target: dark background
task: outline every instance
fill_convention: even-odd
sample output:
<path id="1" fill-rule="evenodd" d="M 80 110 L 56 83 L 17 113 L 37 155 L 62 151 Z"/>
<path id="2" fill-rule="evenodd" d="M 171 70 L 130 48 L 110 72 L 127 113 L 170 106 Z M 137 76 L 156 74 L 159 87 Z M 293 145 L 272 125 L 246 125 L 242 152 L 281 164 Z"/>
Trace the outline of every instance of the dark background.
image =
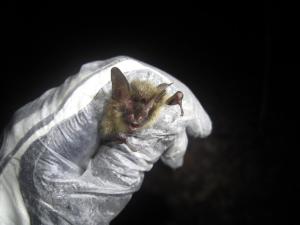
<path id="1" fill-rule="evenodd" d="M 39 96 L 49 88 L 59 85 L 69 76 L 77 72 L 82 64 L 95 60 L 100 60 L 119 55 L 127 55 L 149 63 L 173 75 L 189 86 L 199 99 L 213 121 L 214 130 L 210 138 L 199 140 L 191 139 L 183 168 L 173 171 L 159 162 L 145 177 L 144 184 L 125 209 L 112 223 L 113 225 L 124 224 L 159 224 L 163 225 L 192 224 L 271 224 L 277 222 L 284 224 L 297 224 L 294 220 L 298 207 L 293 207 L 294 203 L 299 203 L 295 196 L 297 175 L 297 158 L 293 156 L 297 149 L 291 146 L 292 127 L 296 127 L 292 112 L 297 105 L 295 83 L 291 81 L 291 76 L 298 76 L 293 67 L 296 63 L 296 33 L 299 27 L 295 22 L 296 14 L 291 6 L 286 6 L 267 1 L 257 4 L 227 4 L 207 7 L 178 7 L 177 11 L 148 3 L 140 9 L 123 10 L 122 15 L 113 7 L 82 5 L 76 9 L 49 4 L 42 7 L 22 5 L 15 2 L 1 9 L 1 103 L 1 130 L 6 125 L 14 112 L 23 105 Z"/>

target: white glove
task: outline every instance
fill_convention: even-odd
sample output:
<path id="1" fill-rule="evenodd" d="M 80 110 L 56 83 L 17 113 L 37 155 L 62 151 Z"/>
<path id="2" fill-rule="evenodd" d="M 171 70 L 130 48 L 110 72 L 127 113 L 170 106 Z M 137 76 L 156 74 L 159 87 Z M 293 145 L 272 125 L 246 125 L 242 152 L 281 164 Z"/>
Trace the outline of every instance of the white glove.
<path id="1" fill-rule="evenodd" d="M 0 153 L 0 223 L 5 225 L 16 224 L 20 225 L 39 224 L 108 224 L 125 206 L 134 192 L 138 190 L 143 180 L 144 172 L 150 170 L 155 162 L 161 158 L 163 162 L 173 168 L 181 167 L 188 142 L 187 134 L 197 137 L 205 137 L 211 133 L 211 121 L 194 95 L 185 85 L 170 75 L 154 67 L 128 57 L 116 57 L 108 60 L 92 62 L 83 66 L 78 74 L 67 79 L 61 86 L 49 90 L 39 98 L 18 110 L 14 116 L 10 127 L 6 129 Z M 118 67 L 126 76 L 128 80 L 138 79 L 150 81 L 154 84 L 174 82 L 167 90 L 171 94 L 178 90 L 184 93 L 183 104 L 184 116 L 180 116 L 180 107 L 165 106 L 156 122 L 151 127 L 143 129 L 128 138 L 128 144 L 101 144 L 101 134 L 99 126 L 106 100 L 110 98 L 111 87 L 110 76 L 111 67 Z"/>

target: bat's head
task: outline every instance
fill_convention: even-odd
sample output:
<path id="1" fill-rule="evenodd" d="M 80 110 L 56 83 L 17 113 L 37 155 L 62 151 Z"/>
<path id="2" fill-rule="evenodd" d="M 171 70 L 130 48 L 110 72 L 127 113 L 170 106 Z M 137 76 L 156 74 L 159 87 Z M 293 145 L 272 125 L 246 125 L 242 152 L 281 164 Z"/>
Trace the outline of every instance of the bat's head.
<path id="1" fill-rule="evenodd" d="M 114 109 L 119 118 L 115 118 L 123 123 L 123 127 L 125 125 L 127 132 L 133 132 L 140 128 L 144 127 L 152 121 L 154 120 L 158 112 L 161 107 L 165 102 L 166 88 L 171 84 L 161 84 L 157 86 L 148 81 L 135 80 L 129 83 L 123 73 L 117 68 L 113 67 L 111 71 L 112 91 L 112 100 L 114 104 L 113 110 Z"/>

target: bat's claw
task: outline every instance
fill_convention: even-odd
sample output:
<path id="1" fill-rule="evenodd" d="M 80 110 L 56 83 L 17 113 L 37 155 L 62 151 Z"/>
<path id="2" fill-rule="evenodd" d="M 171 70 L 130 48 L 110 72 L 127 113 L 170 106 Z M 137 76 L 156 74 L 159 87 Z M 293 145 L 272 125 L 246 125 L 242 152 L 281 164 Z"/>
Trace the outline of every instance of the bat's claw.
<path id="1" fill-rule="evenodd" d="M 127 135 L 123 133 L 118 133 L 116 139 L 117 137 L 116 142 L 119 144 L 126 144 L 129 148 L 129 149 L 134 152 L 138 151 L 128 142 L 127 136 L 128 137 Z"/>
<path id="2" fill-rule="evenodd" d="M 116 142 L 121 144 L 126 143 L 127 143 L 127 138 L 126 134 L 122 133 L 118 133 L 120 134 L 117 134 L 116 138 Z"/>

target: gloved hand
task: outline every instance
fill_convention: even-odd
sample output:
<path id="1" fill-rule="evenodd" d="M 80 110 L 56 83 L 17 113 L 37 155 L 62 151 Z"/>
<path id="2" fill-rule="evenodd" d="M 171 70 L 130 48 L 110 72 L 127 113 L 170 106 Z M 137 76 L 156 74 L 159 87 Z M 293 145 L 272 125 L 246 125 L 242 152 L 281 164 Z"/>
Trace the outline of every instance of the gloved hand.
<path id="1" fill-rule="evenodd" d="M 156 68 L 136 60 L 126 57 L 118 57 L 103 61 L 92 62 L 83 66 L 78 74 L 67 79 L 63 85 L 49 90 L 39 98 L 18 110 L 14 116 L 10 127 L 6 128 L 0 153 L 0 223 L 5 225 L 16 224 L 22 225 L 35 224 L 108 224 L 125 206 L 130 199 L 133 193 L 139 189 L 143 180 L 144 172 L 150 170 L 155 162 L 161 158 L 163 162 L 173 168 L 181 167 L 188 142 L 187 134 L 197 137 L 206 137 L 211 131 L 211 121 L 196 98 L 186 86 L 170 75 Z M 183 104 L 184 116 L 180 116 L 181 113 L 179 107 L 166 106 L 160 113 L 158 120 L 150 127 L 141 130 L 129 136 L 127 140 L 128 144 L 108 143 L 103 144 L 101 131 L 99 127 L 105 105 L 111 94 L 110 70 L 113 66 L 121 69 L 129 80 L 135 79 L 148 80 L 155 84 L 174 82 L 168 90 L 171 94 L 180 89 L 184 94 Z"/>

